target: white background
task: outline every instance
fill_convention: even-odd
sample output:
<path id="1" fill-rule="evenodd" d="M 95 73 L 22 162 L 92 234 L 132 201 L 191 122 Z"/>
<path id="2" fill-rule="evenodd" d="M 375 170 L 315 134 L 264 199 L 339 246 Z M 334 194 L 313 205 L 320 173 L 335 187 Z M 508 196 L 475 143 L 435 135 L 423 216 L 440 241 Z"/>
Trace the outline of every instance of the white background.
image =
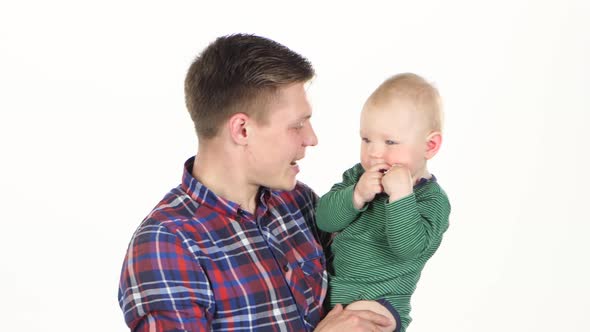
<path id="1" fill-rule="evenodd" d="M 338 180 L 342 171 L 358 160 L 358 117 L 365 98 L 386 76 L 412 70 L 438 85 L 446 108 L 445 144 L 430 166 L 450 196 L 452 205 L 451 225 L 441 247 L 424 271 L 413 300 L 413 323 L 408 331 L 587 331 L 590 306 L 589 194 L 587 133 L 590 107 L 590 3 L 586 1 L 429 1 L 364 2 L 360 5 L 300 1 L 224 3 L 181 1 L 13 1 L 0 3 L 0 232 L 0 314 L 2 331 L 126 331 L 116 297 L 120 268 L 131 233 L 160 198 L 180 181 L 183 161 L 196 152 L 196 140 L 183 99 L 183 78 L 192 59 L 217 36 L 237 32 L 255 33 L 275 39 L 312 60 L 318 74 L 309 91 L 319 145 L 309 149 L 299 177 L 322 195 Z"/>

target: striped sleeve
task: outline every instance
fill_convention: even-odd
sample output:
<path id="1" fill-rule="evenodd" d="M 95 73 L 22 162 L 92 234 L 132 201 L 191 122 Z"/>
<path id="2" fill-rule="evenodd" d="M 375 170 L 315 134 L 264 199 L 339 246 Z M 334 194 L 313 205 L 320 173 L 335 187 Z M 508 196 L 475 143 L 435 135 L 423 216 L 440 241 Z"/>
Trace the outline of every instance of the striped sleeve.
<path id="1" fill-rule="evenodd" d="M 401 199 L 385 205 L 386 232 L 388 243 L 393 255 L 404 260 L 411 259 L 421 255 L 433 246 L 437 246 L 442 239 L 443 233 L 448 229 L 448 219 L 450 212 L 450 204 L 445 194 L 440 190 L 436 190 L 425 195 L 418 201 L 415 192 Z"/>
<path id="2" fill-rule="evenodd" d="M 317 206 L 318 208 L 319 196 L 315 192 L 304 184 L 300 182 L 300 186 L 304 189 L 302 191 L 306 200 L 305 204 L 299 207 L 310 229 L 324 250 L 324 251 L 328 250 L 332 239 L 332 234 L 323 230 L 319 228 L 317 221 L 316 214 Z"/>
<path id="3" fill-rule="evenodd" d="M 191 331 L 210 330 L 214 307 L 213 295 L 206 276 L 194 256 L 184 247 L 181 233 L 172 232 L 162 225 L 152 225 L 148 223 L 138 229 L 132 239 L 124 261 L 120 284 L 119 295 L 120 304 L 124 312 L 126 322 L 132 331 Z"/>
<path id="4" fill-rule="evenodd" d="M 348 170 L 343 175 L 343 181 L 334 185 L 331 190 L 320 198 L 317 208 L 316 215 L 318 227 L 322 230 L 328 232 L 336 232 L 340 231 L 349 225 L 357 217 L 359 213 L 365 210 L 366 206 L 362 210 L 357 210 L 353 204 L 353 197 L 354 189 L 359 178 L 362 173 L 358 170 L 360 164 Z"/>

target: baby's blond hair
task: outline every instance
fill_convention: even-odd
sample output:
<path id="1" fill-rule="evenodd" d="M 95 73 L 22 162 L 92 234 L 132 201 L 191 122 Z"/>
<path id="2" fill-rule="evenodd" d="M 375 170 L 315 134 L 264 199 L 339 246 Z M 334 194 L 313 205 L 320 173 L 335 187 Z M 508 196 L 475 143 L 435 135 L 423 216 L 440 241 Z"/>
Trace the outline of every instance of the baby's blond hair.
<path id="1" fill-rule="evenodd" d="M 424 112 L 429 120 L 429 129 L 433 131 L 442 131 L 443 117 L 442 107 L 438 90 L 430 83 L 420 76 L 412 73 L 403 73 L 392 76 L 381 84 L 371 95 L 368 99 L 366 104 L 377 106 L 385 105 L 389 103 L 394 99 L 401 98 L 414 103 L 416 110 Z"/>

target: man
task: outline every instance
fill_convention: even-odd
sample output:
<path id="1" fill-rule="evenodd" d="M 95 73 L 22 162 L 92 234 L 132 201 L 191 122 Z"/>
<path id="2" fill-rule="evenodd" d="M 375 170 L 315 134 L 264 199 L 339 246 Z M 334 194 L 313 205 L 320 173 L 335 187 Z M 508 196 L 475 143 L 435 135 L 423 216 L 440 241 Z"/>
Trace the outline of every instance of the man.
<path id="1" fill-rule="evenodd" d="M 258 36 L 237 34 L 219 38 L 205 49 L 189 68 L 185 83 L 186 103 L 199 139 L 198 154 L 186 162 L 181 185 L 170 191 L 146 218 L 133 235 L 123 266 L 119 291 L 119 301 L 131 331 L 192 331 L 209 330 L 304 331 L 371 330 L 391 323 L 387 318 L 368 311 L 347 311 L 338 306 L 324 318 L 323 304 L 327 288 L 326 261 L 322 250 L 330 236 L 317 230 L 314 213 L 317 196 L 307 187 L 295 180 L 300 168 L 296 162 L 304 157 L 306 147 L 317 145 L 317 139 L 310 122 L 312 113 L 303 85 L 315 75 L 311 63 L 279 43 Z"/>

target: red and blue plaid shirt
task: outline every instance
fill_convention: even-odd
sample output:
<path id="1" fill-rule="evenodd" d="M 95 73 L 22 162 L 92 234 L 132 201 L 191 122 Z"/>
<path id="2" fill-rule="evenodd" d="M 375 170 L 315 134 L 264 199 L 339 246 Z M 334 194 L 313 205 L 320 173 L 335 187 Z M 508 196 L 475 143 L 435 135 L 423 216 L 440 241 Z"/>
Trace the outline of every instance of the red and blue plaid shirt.
<path id="1" fill-rule="evenodd" d="M 119 302 L 131 331 L 199 331 L 203 330 L 226 331 L 312 331 L 324 314 L 323 303 L 327 289 L 327 279 L 325 259 L 322 247 L 331 236 L 316 229 L 314 216 L 317 197 L 311 189 L 299 182 L 293 191 L 278 191 L 261 188 L 255 215 L 243 210 L 238 205 L 216 195 L 191 175 L 194 157 L 186 162 L 181 185 L 170 191 L 145 219 L 133 235 L 123 265 L 119 290 Z"/>

